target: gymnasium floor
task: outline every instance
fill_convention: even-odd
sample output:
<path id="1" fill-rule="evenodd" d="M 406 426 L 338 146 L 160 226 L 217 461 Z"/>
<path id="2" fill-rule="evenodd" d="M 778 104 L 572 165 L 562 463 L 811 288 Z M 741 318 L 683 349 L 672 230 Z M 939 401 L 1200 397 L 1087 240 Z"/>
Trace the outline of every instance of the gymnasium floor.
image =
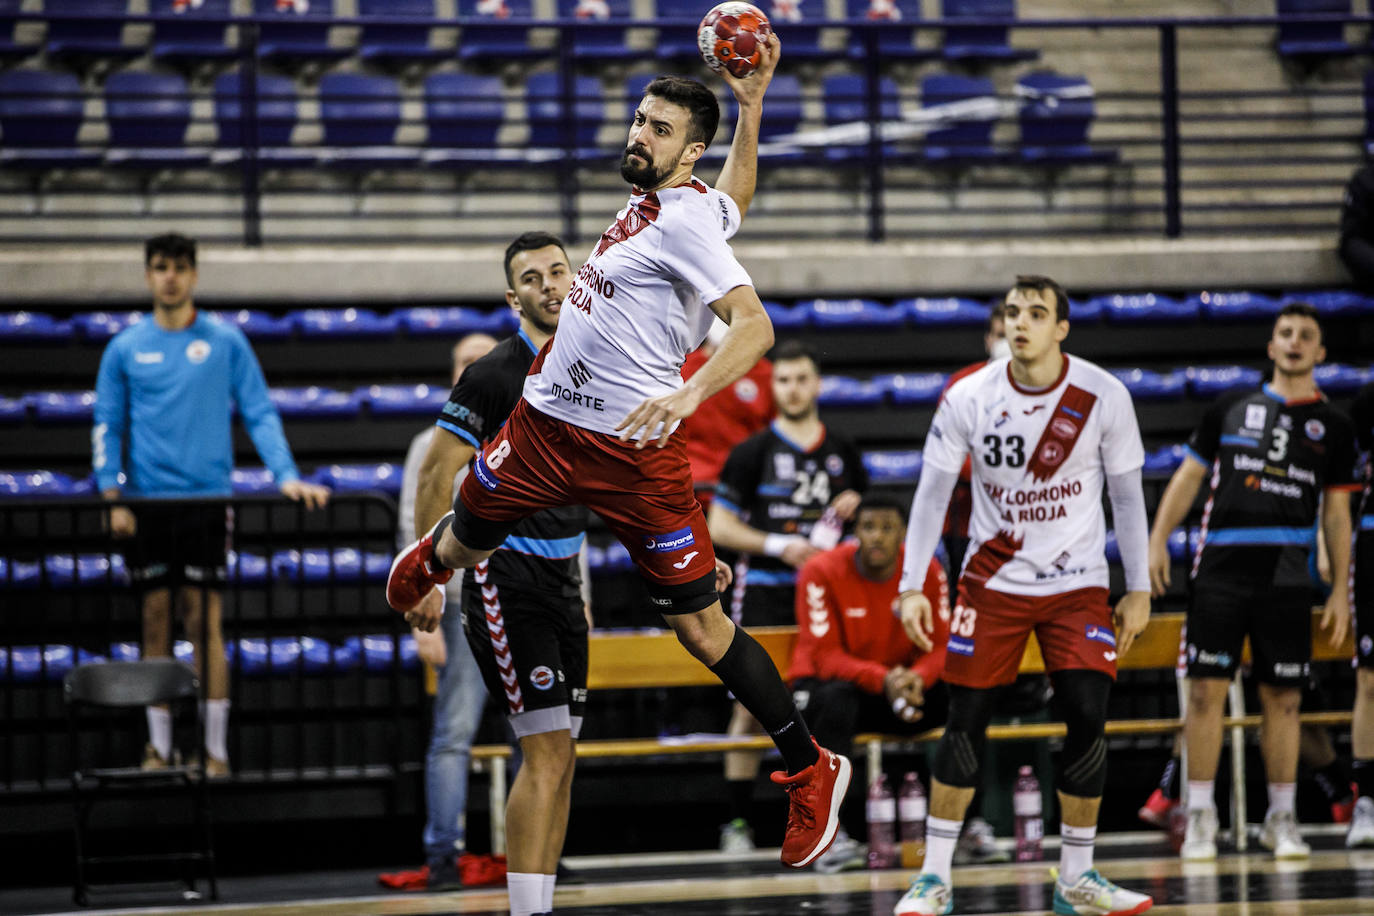
<path id="1" fill-rule="evenodd" d="M 567 863 L 584 877 L 582 883 L 560 886 L 556 899 L 557 916 L 776 916 L 813 913 L 822 916 L 888 916 L 910 877 L 906 871 L 854 872 L 830 876 L 783 871 L 776 863 L 776 851 L 760 851 L 742 860 L 709 853 L 570 858 Z M 1374 850 L 1349 853 L 1341 847 L 1342 834 L 1327 826 L 1308 832 L 1315 849 L 1309 863 L 1277 864 L 1267 853 L 1224 854 L 1216 864 L 1183 866 L 1161 843 L 1158 834 L 1113 834 L 1097 859 L 1105 874 L 1134 889 L 1154 895 L 1159 916 L 1342 916 L 1374 913 Z M 222 880 L 220 905 L 174 906 L 174 896 L 106 909 L 95 906 L 75 913 L 180 914 L 231 913 L 235 916 L 401 916 L 408 914 L 506 914 L 504 889 L 478 889 L 440 894 L 379 893 L 369 871 Z M 983 916 L 1038 916 L 1049 912 L 1051 894 L 1046 866 L 1057 859 L 1057 851 L 1046 849 L 1047 863 L 965 868 L 956 871 L 956 913 Z M 55 889 L 0 894 L 0 913 L 51 913 L 71 911 L 69 891 Z"/>

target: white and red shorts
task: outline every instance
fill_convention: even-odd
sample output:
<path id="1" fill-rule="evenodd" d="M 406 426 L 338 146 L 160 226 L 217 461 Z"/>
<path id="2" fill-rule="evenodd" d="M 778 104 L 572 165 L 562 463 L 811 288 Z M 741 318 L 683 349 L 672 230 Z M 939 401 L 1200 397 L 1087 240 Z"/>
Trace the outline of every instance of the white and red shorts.
<path id="1" fill-rule="evenodd" d="M 718 599 L 714 588 L 715 556 L 702 509 L 694 494 L 691 473 L 681 435 L 675 436 L 661 449 L 653 442 L 640 451 L 633 443 L 577 427 L 539 412 L 522 399 L 499 431 L 474 458 L 472 472 L 463 480 L 455 505 L 454 535 L 469 548 L 486 550 L 498 548 L 518 521 L 548 507 L 580 504 L 597 513 L 627 549 L 647 584 L 655 608 L 666 613 L 683 613 L 703 609 Z"/>
<path id="2" fill-rule="evenodd" d="M 971 688 L 991 688 L 1015 681 L 1029 633 L 1035 632 L 1048 673 L 1071 669 L 1095 670 L 1116 678 L 1116 640 L 1106 588 L 1085 588 L 1049 596 L 1024 596 L 991 590 L 961 579 L 950 625 L 944 681 Z"/>

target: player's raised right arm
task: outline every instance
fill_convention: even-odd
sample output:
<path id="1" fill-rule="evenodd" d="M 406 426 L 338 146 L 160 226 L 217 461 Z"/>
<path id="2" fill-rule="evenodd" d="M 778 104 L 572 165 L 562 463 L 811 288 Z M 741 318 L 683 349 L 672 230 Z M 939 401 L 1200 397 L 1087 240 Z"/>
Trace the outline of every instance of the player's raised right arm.
<path id="1" fill-rule="evenodd" d="M 772 34 L 762 53 L 758 67 L 747 76 L 740 78 L 722 70 L 722 76 L 730 86 L 740 107 L 729 153 L 715 184 L 716 188 L 729 195 L 739 208 L 741 217 L 747 212 L 755 192 L 757 169 L 758 141 L 763 97 L 780 58 L 780 43 L 776 34 Z"/>

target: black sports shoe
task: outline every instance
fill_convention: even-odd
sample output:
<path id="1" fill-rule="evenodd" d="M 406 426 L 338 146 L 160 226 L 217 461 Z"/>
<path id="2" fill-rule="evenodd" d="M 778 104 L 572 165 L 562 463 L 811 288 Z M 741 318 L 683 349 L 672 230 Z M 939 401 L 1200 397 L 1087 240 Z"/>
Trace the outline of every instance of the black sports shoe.
<path id="1" fill-rule="evenodd" d="M 456 857 L 449 857 L 428 862 L 427 889 L 433 891 L 441 891 L 461 889 L 463 885 L 457 866 Z"/>

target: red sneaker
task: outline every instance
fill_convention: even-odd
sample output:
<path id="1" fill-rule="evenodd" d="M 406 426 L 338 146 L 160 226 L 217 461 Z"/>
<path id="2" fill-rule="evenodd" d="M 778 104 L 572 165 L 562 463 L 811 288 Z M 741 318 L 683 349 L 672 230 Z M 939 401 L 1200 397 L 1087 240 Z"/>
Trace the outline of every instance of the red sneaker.
<path id="1" fill-rule="evenodd" d="M 1142 821 L 1162 829 L 1170 829 L 1170 811 L 1176 802 L 1166 797 L 1161 789 L 1156 788 L 1144 804 L 1138 811 L 1138 816 Z"/>
<path id="2" fill-rule="evenodd" d="M 781 863 L 796 868 L 804 867 L 828 849 L 836 836 L 840 806 L 850 782 L 852 769 L 849 759 L 817 746 L 820 758 L 811 766 L 791 776 L 780 771 L 771 774 L 770 779 L 784 788 L 789 793 L 789 816 L 781 854 Z"/>
<path id="3" fill-rule="evenodd" d="M 1332 822 L 1339 824 L 1349 823 L 1352 819 L 1356 800 L 1359 794 L 1358 785 L 1352 782 L 1350 786 L 1350 794 L 1343 800 L 1331 803 Z"/>
<path id="4" fill-rule="evenodd" d="M 394 610 L 403 613 L 414 609 L 435 586 L 446 584 L 456 572 L 451 569 L 436 569 L 433 563 L 434 544 L 433 539 L 434 530 L 443 521 L 442 517 L 423 537 L 409 545 L 397 555 L 390 569 L 386 587 L 386 600 Z"/>

